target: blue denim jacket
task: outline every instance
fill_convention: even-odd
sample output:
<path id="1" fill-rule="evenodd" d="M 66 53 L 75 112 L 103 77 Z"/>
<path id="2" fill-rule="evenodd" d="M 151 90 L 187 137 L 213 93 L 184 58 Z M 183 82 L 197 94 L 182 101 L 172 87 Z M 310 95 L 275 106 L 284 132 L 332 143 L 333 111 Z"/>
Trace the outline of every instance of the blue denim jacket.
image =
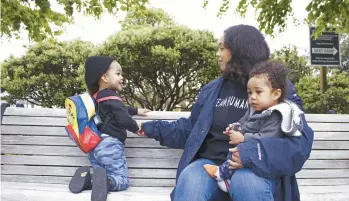
<path id="1" fill-rule="evenodd" d="M 277 180 L 277 186 L 275 194 L 275 200 L 294 201 L 300 200 L 299 192 L 297 182 L 295 176 L 296 172 L 300 171 L 303 165 L 310 156 L 313 140 L 313 131 L 307 124 L 303 116 L 303 135 L 299 137 L 286 137 L 270 139 L 266 138 L 262 139 L 254 139 L 237 145 L 244 167 L 251 168 L 256 175 L 267 178 L 273 178 Z M 218 97 L 224 78 L 219 78 L 212 81 L 203 87 L 193 107 L 189 118 L 181 118 L 176 121 L 171 122 L 163 121 L 151 121 L 143 124 L 143 128 L 147 136 L 160 142 L 161 145 L 177 149 L 185 149 L 178 165 L 176 180 L 181 173 L 194 159 L 206 136 L 210 129 L 212 122 L 214 106 Z M 302 103 L 293 85 L 289 82 L 287 98 L 295 103 L 302 109 Z M 286 149 L 288 151 L 277 151 Z M 171 197 L 174 197 L 172 192 Z"/>

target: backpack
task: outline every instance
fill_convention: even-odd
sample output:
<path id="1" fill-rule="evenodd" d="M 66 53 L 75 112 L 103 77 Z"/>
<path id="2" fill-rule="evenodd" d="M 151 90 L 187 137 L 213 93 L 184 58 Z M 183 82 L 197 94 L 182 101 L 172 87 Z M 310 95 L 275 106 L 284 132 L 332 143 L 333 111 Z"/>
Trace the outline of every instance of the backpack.
<path id="1" fill-rule="evenodd" d="M 84 153 L 88 153 L 93 149 L 100 143 L 101 139 L 101 129 L 99 128 L 102 124 L 102 120 L 98 114 L 98 107 L 100 102 L 113 99 L 122 101 L 121 97 L 114 96 L 110 96 L 101 98 L 96 100 L 98 91 L 93 97 L 89 94 L 85 93 L 78 95 L 73 96 L 66 98 L 65 103 L 66 113 L 68 124 L 65 128 L 67 133 L 70 138 Z M 108 123 L 111 118 L 110 115 L 106 119 L 106 123 L 104 126 Z"/>

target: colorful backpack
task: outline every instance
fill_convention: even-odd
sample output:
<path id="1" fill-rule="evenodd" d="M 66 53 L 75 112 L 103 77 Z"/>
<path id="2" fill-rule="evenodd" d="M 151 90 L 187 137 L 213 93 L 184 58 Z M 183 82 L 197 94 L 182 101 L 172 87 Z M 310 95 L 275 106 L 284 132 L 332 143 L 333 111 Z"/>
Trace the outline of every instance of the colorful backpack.
<path id="1" fill-rule="evenodd" d="M 65 105 L 68 124 L 65 128 L 68 135 L 77 145 L 84 153 L 88 153 L 98 145 L 101 140 L 101 136 L 100 125 L 102 125 L 102 120 L 98 114 L 98 104 L 103 101 L 114 99 L 122 101 L 121 97 L 113 96 L 106 97 L 96 100 L 97 93 L 92 96 L 87 93 L 82 93 L 84 94 L 68 97 L 65 101 Z M 106 125 L 109 121 L 108 116 L 106 120 Z"/>

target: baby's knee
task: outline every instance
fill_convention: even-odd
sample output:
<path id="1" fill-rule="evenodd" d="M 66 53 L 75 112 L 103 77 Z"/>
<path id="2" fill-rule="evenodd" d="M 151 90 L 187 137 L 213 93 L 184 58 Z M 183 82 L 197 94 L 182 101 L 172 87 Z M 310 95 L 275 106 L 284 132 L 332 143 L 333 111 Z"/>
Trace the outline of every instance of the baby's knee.
<path id="1" fill-rule="evenodd" d="M 108 183 L 109 181 L 108 187 L 109 191 L 121 191 L 125 190 L 130 186 L 130 182 L 128 177 L 119 176 L 115 177 L 112 176 L 108 178 Z"/>

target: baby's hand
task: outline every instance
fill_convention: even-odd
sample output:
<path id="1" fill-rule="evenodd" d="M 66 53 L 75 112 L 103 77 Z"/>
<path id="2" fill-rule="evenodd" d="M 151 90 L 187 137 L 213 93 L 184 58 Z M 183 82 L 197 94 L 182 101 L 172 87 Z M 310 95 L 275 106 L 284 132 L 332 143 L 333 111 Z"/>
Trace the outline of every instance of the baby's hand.
<path id="1" fill-rule="evenodd" d="M 230 139 L 229 144 L 238 144 L 242 142 L 244 142 L 244 137 L 241 132 L 232 130 L 231 129 L 229 133 L 229 137 Z"/>
<path id="2" fill-rule="evenodd" d="M 147 114 L 145 114 L 149 112 L 152 111 L 148 109 L 138 108 L 137 115 L 142 116 L 147 116 Z"/>
<path id="3" fill-rule="evenodd" d="M 229 135 L 229 134 L 233 127 L 233 124 L 229 124 L 225 131 L 223 131 L 224 134 Z"/>
<path id="4" fill-rule="evenodd" d="M 229 124 L 225 131 L 223 131 L 224 134 L 229 135 L 231 130 L 236 131 L 240 131 L 241 129 L 241 125 L 238 123 L 232 123 L 234 124 Z"/>

